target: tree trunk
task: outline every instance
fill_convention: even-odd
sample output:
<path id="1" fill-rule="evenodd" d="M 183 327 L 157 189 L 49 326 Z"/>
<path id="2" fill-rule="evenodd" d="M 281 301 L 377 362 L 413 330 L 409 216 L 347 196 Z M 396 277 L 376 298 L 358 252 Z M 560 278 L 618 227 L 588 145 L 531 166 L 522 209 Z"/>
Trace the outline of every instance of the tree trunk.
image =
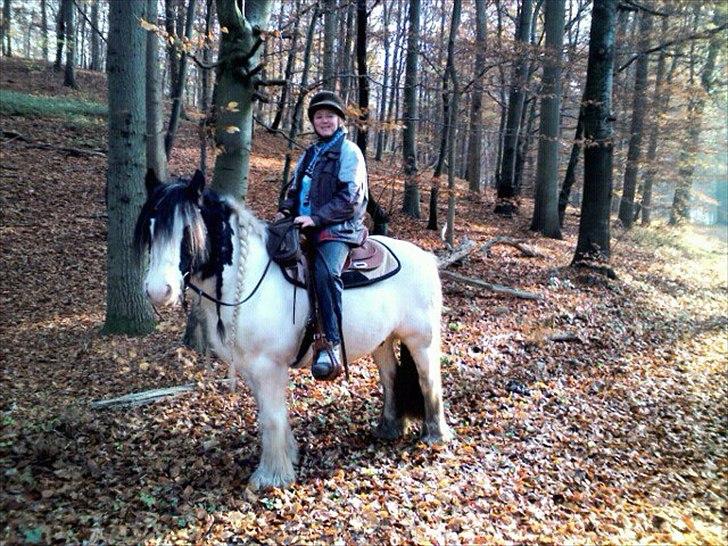
<path id="1" fill-rule="evenodd" d="M 512 74 L 511 90 L 510 90 L 503 148 L 503 152 L 497 191 L 498 201 L 495 208 L 495 212 L 509 217 L 517 210 L 515 180 L 515 164 L 521 118 L 524 104 L 525 94 L 524 86 L 528 76 L 529 65 L 527 48 L 530 41 L 532 6 L 532 0 L 521 0 L 521 13 L 516 34 L 516 47 L 521 49 L 519 57 L 514 66 Z"/>
<path id="2" fill-rule="evenodd" d="M 667 49 L 662 49 L 659 54 L 656 72 L 655 91 L 652 103 L 651 117 L 653 121 L 650 131 L 650 135 L 646 160 L 646 166 L 644 174 L 641 205 L 642 225 L 647 225 L 651 224 L 652 206 L 652 192 L 654 179 L 657 172 L 656 158 L 657 154 L 658 138 L 662 116 L 669 106 L 670 96 L 670 85 L 677 63 L 678 55 L 674 56 L 671 68 L 667 80 L 667 89 L 662 89 L 665 85 L 665 69 L 667 53 Z M 668 18 L 663 16 L 660 42 L 663 43 L 666 39 L 668 27 Z"/>
<path id="3" fill-rule="evenodd" d="M 670 225 L 676 225 L 689 219 L 689 203 L 697 157 L 699 151 L 704 109 L 714 82 L 713 75 L 718 54 L 724 42 L 720 34 L 716 33 L 711 37 L 706 60 L 701 72 L 701 90 L 690 94 L 687 119 L 688 129 L 688 144 L 681 149 L 677 182 L 669 221 Z M 728 15 L 719 9 L 715 9 L 713 18 L 713 22 L 716 27 L 723 25 Z M 695 60 L 691 57 L 691 62 Z"/>
<path id="4" fill-rule="evenodd" d="M 132 240 L 136 216 L 145 200 L 144 176 L 145 170 L 145 99 L 145 33 L 139 25 L 140 18 L 145 17 L 146 0 L 129 0 L 110 3 L 108 49 L 108 83 L 109 123 L 107 185 L 108 240 L 107 245 L 107 305 L 103 333 L 143 334 L 154 330 L 154 320 L 151 306 L 143 295 L 142 284 L 142 265 L 134 254 Z"/>
<path id="5" fill-rule="evenodd" d="M 648 64 L 649 58 L 647 54 L 642 53 L 637 61 L 634 91 L 631 130 L 622 193 L 619 210 L 619 218 L 626 229 L 630 229 L 634 221 L 634 202 L 642 144 L 642 137 L 646 104 L 646 96 Z M 642 10 L 639 30 L 640 40 L 637 49 L 641 52 L 646 51 L 649 47 L 653 20 L 653 16 Z"/>
<path id="6" fill-rule="evenodd" d="M 386 117 L 386 113 L 387 103 L 386 99 L 389 82 L 390 56 L 391 36 L 389 28 L 392 7 L 385 0 L 383 4 L 383 44 L 384 52 L 383 81 L 379 105 L 379 121 L 380 125 L 377 134 L 375 161 L 381 161 L 384 147 L 384 137 L 385 133 L 383 127 Z"/>
<path id="7" fill-rule="evenodd" d="M 584 96 L 584 133 L 586 141 L 584 155 L 584 185 L 578 241 L 572 264 L 593 264 L 608 263 L 610 256 L 610 211 L 612 188 L 613 137 L 612 90 L 615 47 L 615 26 L 618 0 L 595 0 L 593 4 L 587 73 Z"/>
<path id="8" fill-rule="evenodd" d="M 177 36 L 175 25 L 176 21 L 176 10 L 179 9 L 179 2 L 182 0 L 165 0 L 165 30 L 172 39 L 167 42 L 167 50 L 169 66 L 169 95 L 173 97 L 177 87 L 179 64 L 180 58 L 174 38 Z"/>
<path id="9" fill-rule="evenodd" d="M 416 141 L 418 116 L 417 109 L 418 57 L 419 43 L 420 13 L 420 0 L 409 0 L 409 22 L 404 93 L 404 119 L 405 127 L 403 137 L 403 154 L 405 185 L 403 204 L 403 212 L 411 217 L 420 218 L 420 199 L 419 184 L 417 176 L 417 160 Z"/>
<path id="10" fill-rule="evenodd" d="M 58 9 L 56 21 L 56 53 L 54 65 L 54 70 L 60 71 L 62 64 L 62 55 L 65 43 L 65 23 L 64 19 L 65 9 L 65 4 L 69 0 L 61 0 L 61 3 Z"/>
<path id="11" fill-rule="evenodd" d="M 366 39 L 367 23 L 368 16 L 367 11 L 367 0 L 357 0 L 356 24 L 357 28 L 356 50 L 358 85 L 358 105 L 360 113 L 357 124 L 357 133 L 356 140 L 358 145 L 365 157 L 368 143 L 369 105 L 369 85 L 367 71 L 367 43 Z"/>
<path id="12" fill-rule="evenodd" d="M 210 94 L 211 74 L 208 69 L 201 68 L 201 83 L 200 106 L 203 116 L 199 123 L 200 159 L 199 163 L 201 171 L 206 175 L 207 173 L 207 150 L 208 128 L 212 117 L 210 111 Z M 205 12 L 205 35 L 209 37 L 211 30 L 211 26 L 215 5 L 212 0 L 208 0 Z M 211 43 L 206 43 L 203 50 L 203 61 L 207 64 L 211 64 L 212 58 Z"/>
<path id="13" fill-rule="evenodd" d="M 323 73 L 322 78 L 323 84 L 323 88 L 329 90 L 335 90 L 336 80 L 334 70 L 334 43 L 336 35 L 337 23 L 337 11 L 336 0 L 324 0 L 323 4 L 324 22 L 323 51 L 323 57 L 322 61 L 323 67 Z"/>
<path id="14" fill-rule="evenodd" d="M 468 144 L 466 177 L 469 183 L 469 190 L 476 193 L 480 193 L 481 187 L 481 164 L 483 133 L 482 118 L 482 100 L 483 86 L 481 81 L 481 75 L 485 68 L 486 56 L 486 22 L 487 18 L 485 0 L 475 0 L 476 18 L 476 53 L 474 65 L 474 73 L 477 80 L 474 84 L 472 95 L 470 114 L 470 122 L 471 126 Z"/>
<path id="15" fill-rule="evenodd" d="M 167 159 L 164 151 L 162 113 L 163 109 L 162 96 L 162 86 L 159 67 L 159 39 L 156 33 L 149 31 L 146 34 L 146 130 L 146 163 L 147 169 L 153 169 L 158 179 L 164 182 L 168 181 Z M 147 18 L 149 22 L 156 25 L 158 21 L 158 0 L 147 0 Z"/>
<path id="16" fill-rule="evenodd" d="M 289 88 L 292 82 L 293 71 L 297 50 L 298 37 L 300 22 L 300 16 L 297 15 L 296 17 L 291 35 L 290 48 L 287 58 L 284 75 L 284 79 L 287 83 L 282 87 L 275 116 L 271 126 L 272 130 L 278 130 L 283 118 L 284 113 L 288 98 Z M 300 0 L 296 0 L 295 7 L 296 14 L 300 11 Z"/>
<path id="17" fill-rule="evenodd" d="M 186 82 L 187 60 L 187 55 L 182 55 L 178 64 L 177 79 L 177 85 L 172 95 L 172 108 L 166 134 L 164 138 L 164 147 L 167 158 L 169 158 L 174 142 L 178 128 L 183 106 L 182 99 Z M 189 0 L 186 16 L 185 31 L 185 38 L 189 41 L 192 36 L 195 6 L 196 0 Z"/>
<path id="18" fill-rule="evenodd" d="M 582 97 L 582 106 L 580 106 L 577 125 L 573 142 L 569 161 L 562 186 L 559 194 L 558 205 L 559 225 L 563 228 L 566 207 L 569 201 L 571 190 L 575 182 L 576 176 L 576 170 L 583 145 L 582 139 L 584 126 L 583 117 L 583 108 L 584 100 Z"/>
<path id="19" fill-rule="evenodd" d="M 236 4 L 225 0 L 216 0 L 219 24 L 227 28 L 228 33 L 222 33 L 218 58 L 224 60 L 218 69 L 214 106 L 216 114 L 215 143 L 220 151 L 216 159 L 212 188 L 221 193 L 243 200 L 247 196 L 252 130 L 252 100 L 255 89 L 255 75 L 249 74 L 259 62 L 260 56 L 258 37 L 267 29 L 272 0 L 250 0 L 245 3 L 245 13 L 241 13 Z"/>
<path id="20" fill-rule="evenodd" d="M 549 238 L 561 238 L 558 210 L 558 180 L 560 123 L 561 75 L 561 66 L 564 24 L 565 0 L 551 0 L 546 5 L 545 20 L 546 46 L 542 83 L 542 91 L 535 201 L 531 230 L 538 231 Z"/>
<path id="21" fill-rule="evenodd" d="M 91 18 L 93 26 L 90 39 L 91 51 L 90 69 L 96 71 L 101 70 L 100 59 L 100 51 L 99 36 L 95 29 L 99 29 L 99 0 L 93 0 L 91 7 Z M 156 59 L 154 63 L 159 63 Z M 155 8 L 155 14 L 158 12 Z"/>
<path id="22" fill-rule="evenodd" d="M 449 128 L 448 135 L 448 207 L 445 237 L 446 241 L 451 247 L 454 243 L 454 225 L 456 197 L 455 190 L 455 179 L 454 150 L 457 132 L 456 124 L 458 108 L 458 98 L 459 90 L 454 55 L 454 45 L 460 24 L 461 12 L 461 0 L 453 0 L 451 25 L 448 42 L 448 66 L 450 85 L 452 93 L 450 104 L 450 117 L 448 121 Z"/>
<path id="23" fill-rule="evenodd" d="M 49 51 L 48 30 L 47 4 L 47 0 L 41 0 L 41 43 L 43 59 L 44 62 L 48 62 Z"/>
<path id="24" fill-rule="evenodd" d="M 63 8 L 64 12 L 65 30 L 66 36 L 65 40 L 66 44 L 66 61 L 64 75 L 64 86 L 73 88 L 77 88 L 75 77 L 76 51 L 77 50 L 74 32 L 75 24 L 75 6 L 73 0 L 64 0 Z"/>
<path id="25" fill-rule="evenodd" d="M 351 53 L 354 34 L 354 19 L 356 4 L 353 0 L 348 3 L 346 22 L 346 32 L 340 66 L 339 81 L 340 95 L 345 104 L 348 103 L 349 94 L 352 80 L 350 71 L 351 57 Z"/>
<path id="26" fill-rule="evenodd" d="M 0 44 L 2 47 L 2 53 L 8 57 L 12 56 L 11 23 L 11 0 L 4 0 L 3 5 L 2 20 L 2 24 L 0 24 Z"/>

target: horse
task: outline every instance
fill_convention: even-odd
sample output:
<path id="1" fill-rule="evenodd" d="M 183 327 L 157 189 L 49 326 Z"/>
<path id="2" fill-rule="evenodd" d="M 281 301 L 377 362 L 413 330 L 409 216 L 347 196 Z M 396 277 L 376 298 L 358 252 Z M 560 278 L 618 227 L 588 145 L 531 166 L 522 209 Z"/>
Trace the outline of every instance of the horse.
<path id="1" fill-rule="evenodd" d="M 162 184 L 151 169 L 146 176 L 147 199 L 136 222 L 134 241 L 140 257 L 149 251 L 148 268 L 142 287 L 147 297 L 154 306 L 178 306 L 183 300 L 186 285 L 192 284 L 209 297 L 199 301 L 212 351 L 230 366 L 230 375 L 244 377 L 257 403 L 261 447 L 260 462 L 248 481 L 253 489 L 288 486 L 295 481 L 295 467 L 299 460 L 298 449 L 289 423 L 286 399 L 288 372 L 302 341 L 309 304 L 306 297 L 294 302 L 295 294 L 279 266 L 272 267 L 266 250 L 267 234 L 264 224 L 245 205 L 205 188 L 204 175 L 198 170 L 193 177 Z M 395 252 L 402 266 L 398 274 L 369 286 L 344 290 L 342 328 L 347 353 L 351 361 L 371 353 L 377 365 L 383 392 L 383 407 L 374 435 L 385 440 L 401 437 L 409 418 L 423 417 L 421 440 L 428 444 L 445 443 L 453 437 L 444 415 L 440 365 L 441 284 L 434 256 L 409 242 L 376 236 Z M 309 366 L 314 356 L 310 348 L 299 365 Z M 399 360 L 395 352 L 397 342 L 401 343 Z"/>

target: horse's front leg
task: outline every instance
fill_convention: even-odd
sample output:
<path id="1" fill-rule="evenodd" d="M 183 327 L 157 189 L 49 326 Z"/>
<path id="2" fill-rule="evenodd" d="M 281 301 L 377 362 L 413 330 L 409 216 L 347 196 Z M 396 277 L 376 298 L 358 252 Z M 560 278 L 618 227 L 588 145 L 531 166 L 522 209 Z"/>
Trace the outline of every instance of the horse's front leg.
<path id="1" fill-rule="evenodd" d="M 258 405 L 258 419 L 261 447 L 261 455 L 259 465 L 250 478 L 250 485 L 254 488 L 283 487 L 290 485 L 296 480 L 294 466 L 298 461 L 298 450 L 289 424 L 286 403 L 286 390 L 288 379 L 288 372 L 286 364 L 278 364 L 266 358 L 259 358 L 252 361 L 245 374 Z"/>

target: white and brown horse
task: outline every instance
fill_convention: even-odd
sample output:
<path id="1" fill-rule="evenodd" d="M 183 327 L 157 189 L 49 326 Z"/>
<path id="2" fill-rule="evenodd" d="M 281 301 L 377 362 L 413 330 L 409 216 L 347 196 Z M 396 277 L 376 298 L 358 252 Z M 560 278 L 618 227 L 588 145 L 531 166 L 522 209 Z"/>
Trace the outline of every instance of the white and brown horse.
<path id="1" fill-rule="evenodd" d="M 215 353 L 230 364 L 231 372 L 244 377 L 256 398 L 262 447 L 260 464 L 249 480 L 253 487 L 286 486 L 295 480 L 294 464 L 298 461 L 297 447 L 289 424 L 286 400 L 288 369 L 299 349 L 308 312 L 308 301 L 300 296 L 294 308 L 294 293 L 278 266 L 268 267 L 265 225 L 242 205 L 204 189 L 204 176 L 198 171 L 191 180 L 161 185 L 151 171 L 146 177 L 148 197 L 137 222 L 135 240 L 139 251 L 149 250 L 149 269 L 143 286 L 147 296 L 155 305 L 178 305 L 182 300 L 186 277 L 216 300 L 228 303 L 248 300 L 240 305 L 220 305 L 214 301 L 200 300 L 209 330 L 208 336 Z M 428 443 L 447 441 L 452 436 L 444 416 L 440 369 L 441 287 L 434 256 L 408 242 L 382 237 L 399 258 L 402 268 L 396 275 L 369 286 L 343 291 L 343 334 L 350 361 L 372 353 L 379 370 L 384 396 L 383 410 L 375 434 L 389 439 L 401 436 L 405 417 L 423 415 L 422 440 Z M 400 363 L 395 355 L 395 344 L 401 340 Z M 311 362 L 310 350 L 302 365 Z"/>

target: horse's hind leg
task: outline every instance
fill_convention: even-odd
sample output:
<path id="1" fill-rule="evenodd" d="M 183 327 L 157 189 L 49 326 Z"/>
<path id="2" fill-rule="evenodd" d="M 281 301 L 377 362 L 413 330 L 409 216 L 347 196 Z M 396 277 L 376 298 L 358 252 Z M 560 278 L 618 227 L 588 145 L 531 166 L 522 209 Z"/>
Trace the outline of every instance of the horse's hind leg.
<path id="1" fill-rule="evenodd" d="M 393 338 L 389 337 L 374 351 L 373 357 L 379 369 L 380 381 L 383 387 L 384 401 L 382 412 L 377 426 L 373 434 L 379 438 L 389 440 L 399 438 L 403 432 L 403 419 L 397 417 L 394 389 L 394 380 L 396 372 L 397 360 L 393 348 Z"/>
<path id="2" fill-rule="evenodd" d="M 250 484 L 253 488 L 284 487 L 295 481 L 295 472 L 293 466 L 298 460 L 297 447 L 289 424 L 286 403 L 286 388 L 288 380 L 287 367 L 262 358 L 251 363 L 246 369 L 245 374 L 258 406 L 258 418 L 261 446 L 261 454 L 259 466 L 250 477 Z"/>
<path id="3" fill-rule="evenodd" d="M 428 444 L 446 442 L 452 438 L 452 433 L 445 420 L 442 393 L 440 362 L 440 353 L 439 332 L 433 336 L 414 336 L 403 340 L 410 352 L 417 368 L 419 383 L 423 395 L 425 408 L 425 416 L 421 439 Z"/>

